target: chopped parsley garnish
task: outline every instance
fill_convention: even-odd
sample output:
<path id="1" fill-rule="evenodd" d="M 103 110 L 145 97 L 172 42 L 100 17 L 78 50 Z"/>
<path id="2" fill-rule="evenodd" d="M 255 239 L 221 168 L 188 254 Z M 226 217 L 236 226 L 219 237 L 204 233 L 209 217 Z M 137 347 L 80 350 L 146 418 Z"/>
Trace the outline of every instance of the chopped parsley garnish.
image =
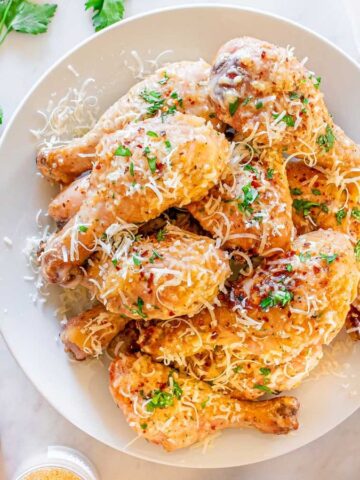
<path id="1" fill-rule="evenodd" d="M 134 170 L 134 164 L 132 161 L 129 166 L 129 171 L 131 176 L 134 176 L 135 175 Z"/>
<path id="2" fill-rule="evenodd" d="M 317 138 L 316 143 L 320 146 L 327 152 L 332 148 L 333 148 L 335 141 L 335 136 L 333 132 L 333 131 L 329 125 L 326 126 L 325 134 L 319 135 Z"/>
<path id="3" fill-rule="evenodd" d="M 136 305 L 137 307 L 136 309 L 132 309 L 131 312 L 138 315 L 142 318 L 146 318 L 147 316 L 143 311 L 144 302 L 142 298 L 140 297 L 138 297 Z"/>
<path id="4" fill-rule="evenodd" d="M 258 101 L 255 105 L 256 109 L 260 109 L 263 108 L 263 103 L 262 101 Z"/>
<path id="5" fill-rule="evenodd" d="M 177 100 L 180 107 L 184 106 L 183 105 L 183 99 L 179 97 L 177 92 L 173 92 L 170 96 L 172 99 L 176 99 Z"/>
<path id="6" fill-rule="evenodd" d="M 291 264 L 287 264 L 286 267 L 285 267 L 288 272 L 292 272 L 293 270 L 293 266 Z"/>
<path id="7" fill-rule="evenodd" d="M 360 208 L 359 210 L 356 206 L 355 208 L 353 208 L 351 212 L 351 216 L 357 220 L 360 221 Z"/>
<path id="8" fill-rule="evenodd" d="M 306 105 L 309 104 L 309 99 L 307 98 L 303 98 L 302 101 L 302 103 Z"/>
<path id="9" fill-rule="evenodd" d="M 229 104 L 229 110 L 230 116 L 234 116 L 240 104 L 240 99 L 238 97 L 234 102 L 230 103 Z"/>
<path id="10" fill-rule="evenodd" d="M 164 99 L 161 98 L 161 93 L 156 91 L 148 91 L 146 88 L 144 91 L 140 93 L 140 97 L 146 102 L 150 104 L 150 105 L 147 109 L 147 113 L 151 115 L 153 115 L 163 108 L 164 104 Z"/>
<path id="11" fill-rule="evenodd" d="M 0 108 L 0 126 L 3 122 L 3 111 L 1 107 Z"/>
<path id="12" fill-rule="evenodd" d="M 158 83 L 161 85 L 162 85 L 166 84 L 169 79 L 169 77 L 166 71 L 165 70 L 163 77 Z"/>
<path id="13" fill-rule="evenodd" d="M 202 402 L 201 403 L 200 405 L 203 410 L 206 406 L 209 400 L 209 396 L 207 399 Z"/>
<path id="14" fill-rule="evenodd" d="M 311 259 L 311 255 L 310 252 L 308 252 L 302 253 L 302 251 L 299 255 L 300 262 L 302 263 L 306 263 L 307 261 Z"/>
<path id="15" fill-rule="evenodd" d="M 252 213 L 253 211 L 252 207 L 249 205 L 252 205 L 255 201 L 258 198 L 259 194 L 257 190 L 251 186 L 251 182 L 242 188 L 243 194 L 243 201 L 238 203 L 238 207 L 239 211 Z"/>
<path id="16" fill-rule="evenodd" d="M 302 214 L 305 217 L 309 215 L 311 210 L 311 208 L 319 207 L 322 211 L 327 213 L 329 210 L 326 204 L 324 203 L 320 203 L 314 202 L 304 199 L 294 199 L 292 205 L 298 214 Z"/>
<path id="17" fill-rule="evenodd" d="M 146 430 L 148 426 L 147 423 L 141 423 L 140 426 L 142 430 Z"/>
<path id="18" fill-rule="evenodd" d="M 242 105 L 243 106 L 245 106 L 249 104 L 252 98 L 252 96 L 248 96 L 243 100 Z"/>
<path id="19" fill-rule="evenodd" d="M 157 232 L 156 237 L 157 241 L 159 241 L 159 242 L 165 239 L 165 230 L 163 229 L 161 229 Z"/>
<path id="20" fill-rule="evenodd" d="M 78 228 L 79 231 L 83 233 L 86 233 L 88 231 L 88 227 L 84 225 L 79 225 Z"/>
<path id="21" fill-rule="evenodd" d="M 150 156 L 150 148 L 147 146 L 144 150 L 144 152 L 146 156 L 150 170 L 152 174 L 156 172 L 156 165 L 157 157 L 155 156 Z"/>
<path id="22" fill-rule="evenodd" d="M 266 367 L 262 367 L 259 369 L 261 374 L 265 376 L 266 376 L 270 375 L 271 371 L 271 369 Z"/>
<path id="23" fill-rule="evenodd" d="M 289 95 L 290 100 L 294 100 L 299 98 L 299 94 L 296 92 L 290 92 Z"/>
<path id="24" fill-rule="evenodd" d="M 159 137 L 158 136 L 158 134 L 156 132 L 152 131 L 148 131 L 146 132 L 147 136 L 155 138 Z"/>
<path id="25" fill-rule="evenodd" d="M 165 146 L 168 152 L 171 151 L 172 147 L 171 142 L 169 140 L 165 140 Z"/>
<path id="26" fill-rule="evenodd" d="M 321 191 L 318 189 L 315 188 L 311 190 L 312 194 L 317 196 L 321 195 Z"/>
<path id="27" fill-rule="evenodd" d="M 314 87 L 317 89 L 319 89 L 321 83 L 321 79 L 322 80 L 320 76 L 319 76 L 315 78 Z"/>
<path id="28" fill-rule="evenodd" d="M 85 4 L 85 9 L 92 8 L 94 13 L 92 20 L 93 25 L 96 32 L 111 25 L 123 19 L 124 13 L 124 0 L 87 0 Z"/>
<path id="29" fill-rule="evenodd" d="M 342 220 L 346 217 L 347 211 L 343 208 L 338 211 L 337 211 L 335 215 L 338 226 L 342 224 Z"/>
<path id="30" fill-rule="evenodd" d="M 253 388 L 260 390 L 267 393 L 272 393 L 271 389 L 266 385 L 256 384 Z"/>
<path id="31" fill-rule="evenodd" d="M 356 259 L 358 262 L 360 259 L 360 240 L 358 240 L 354 248 L 354 251 Z"/>
<path id="32" fill-rule="evenodd" d="M 151 258 L 150 256 L 149 262 L 153 264 L 156 258 L 160 259 L 164 258 L 155 250 L 154 249 Z"/>
<path id="33" fill-rule="evenodd" d="M 132 259 L 135 266 L 140 266 L 142 262 L 140 257 L 139 257 L 135 255 L 133 255 Z"/>
<path id="34" fill-rule="evenodd" d="M 291 188 L 290 191 L 291 194 L 294 195 L 302 195 L 303 192 L 298 188 Z"/>
<path id="35" fill-rule="evenodd" d="M 293 116 L 289 114 L 287 114 L 283 116 L 280 121 L 284 122 L 287 126 L 292 127 L 295 125 L 295 120 Z M 280 114 L 273 114 L 273 118 L 276 119 L 278 118 Z"/>
<path id="36" fill-rule="evenodd" d="M 172 380 L 172 391 L 174 396 L 179 400 L 181 399 L 183 392 L 183 391 L 180 386 L 174 378 L 173 375 L 173 373 L 172 372 L 169 376 L 169 385 L 171 385 L 170 380 L 171 378 Z"/>
<path id="37" fill-rule="evenodd" d="M 119 145 L 119 146 L 114 153 L 114 155 L 119 156 L 126 157 L 130 157 L 132 155 L 130 150 L 128 148 L 121 145 Z"/>
<path id="38" fill-rule="evenodd" d="M 248 164 L 243 167 L 244 171 L 251 171 L 253 173 L 258 174 L 258 170 L 251 165 L 249 164 Z"/>
<path id="39" fill-rule="evenodd" d="M 324 259 L 328 265 L 329 265 L 334 262 L 338 255 L 336 253 L 332 254 L 329 255 L 320 253 L 321 260 L 322 259 Z"/>
<path id="40" fill-rule="evenodd" d="M 241 365 L 237 365 L 239 366 L 235 366 L 233 369 L 234 374 L 235 373 L 239 373 L 242 369 L 243 367 Z"/>
<path id="41" fill-rule="evenodd" d="M 266 177 L 266 178 L 271 180 L 272 178 L 273 180 L 274 173 L 274 169 L 269 168 L 268 170 L 267 168 Z"/>
<path id="42" fill-rule="evenodd" d="M 163 409 L 169 406 L 172 406 L 174 402 L 174 395 L 168 392 L 163 391 L 159 390 L 155 390 L 151 399 L 147 405 L 146 404 L 146 409 L 148 412 L 152 412 L 157 408 Z"/>
<path id="43" fill-rule="evenodd" d="M 113 258 L 112 261 L 113 265 L 116 267 L 118 263 L 118 260 L 115 258 Z"/>
<path id="44" fill-rule="evenodd" d="M 281 307 L 285 307 L 293 298 L 293 294 L 284 288 L 283 290 L 279 290 L 275 291 L 272 292 L 260 302 L 260 306 L 263 310 L 280 305 Z"/>

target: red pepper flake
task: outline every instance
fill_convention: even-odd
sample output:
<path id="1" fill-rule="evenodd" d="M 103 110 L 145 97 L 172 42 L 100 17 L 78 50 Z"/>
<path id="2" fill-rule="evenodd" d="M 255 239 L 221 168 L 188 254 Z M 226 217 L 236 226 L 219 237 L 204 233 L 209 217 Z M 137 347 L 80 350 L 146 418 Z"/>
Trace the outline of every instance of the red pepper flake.
<path id="1" fill-rule="evenodd" d="M 261 56 L 262 59 L 265 59 L 266 57 L 266 52 L 264 51 L 262 51 Z"/>

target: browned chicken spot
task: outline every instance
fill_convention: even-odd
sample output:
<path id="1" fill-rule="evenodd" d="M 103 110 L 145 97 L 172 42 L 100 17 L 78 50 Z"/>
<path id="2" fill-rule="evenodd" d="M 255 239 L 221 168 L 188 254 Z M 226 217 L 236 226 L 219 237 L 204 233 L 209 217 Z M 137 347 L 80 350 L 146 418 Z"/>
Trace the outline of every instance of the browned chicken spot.
<path id="1" fill-rule="evenodd" d="M 360 148 L 340 128 L 335 125 L 326 107 L 320 88 L 321 79 L 308 71 L 289 48 L 285 49 L 264 41 L 249 37 L 240 37 L 232 40 L 223 45 L 217 54 L 212 68 L 209 85 L 211 98 L 215 106 L 219 118 L 229 124 L 239 132 L 242 139 L 250 143 L 256 148 L 280 145 L 288 155 L 295 155 L 328 170 L 337 170 L 342 173 L 360 167 Z"/>
<path id="2" fill-rule="evenodd" d="M 175 371 L 161 364 L 153 362 L 148 355 L 122 355 L 110 365 L 110 390 L 116 403 L 123 412 L 129 425 L 141 436 L 155 444 L 162 445 L 168 452 L 187 447 L 203 439 L 210 434 L 226 428 L 255 428 L 265 433 L 285 434 L 298 428 L 297 414 L 299 407 L 298 401 L 292 397 L 282 397 L 260 402 L 252 402 L 236 400 L 212 391 L 211 387 L 207 384 Z"/>

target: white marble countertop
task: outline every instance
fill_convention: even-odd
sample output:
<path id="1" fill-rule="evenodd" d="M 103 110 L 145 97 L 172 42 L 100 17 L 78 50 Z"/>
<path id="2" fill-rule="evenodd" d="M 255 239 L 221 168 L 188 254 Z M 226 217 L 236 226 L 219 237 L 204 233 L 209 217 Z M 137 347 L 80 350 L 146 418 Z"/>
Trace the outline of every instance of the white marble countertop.
<path id="1" fill-rule="evenodd" d="M 360 478 L 360 456 L 358 452 L 358 440 L 360 433 L 360 412 L 358 412 L 326 436 L 288 455 L 269 461 L 247 467 L 208 471 L 165 467 L 135 459 L 105 446 L 78 430 L 58 414 L 38 393 L 19 368 L 0 337 L 0 480 L 10 479 L 18 464 L 26 457 L 52 444 L 63 444 L 79 449 L 89 456 L 98 467 L 102 480 L 132 479 L 137 480 L 167 478 L 174 480 L 217 479 L 267 480 L 272 479 L 300 480 L 304 479 L 355 480 Z M 89 15 L 83 12 L 83 0 L 57 0 L 59 7 L 53 23 L 47 34 L 34 37 L 12 33 L 0 49 L 0 104 L 4 111 L 6 123 L 26 92 L 51 64 L 76 44 L 93 33 Z M 258 8 L 290 18 L 324 35 L 356 59 L 360 61 L 359 40 L 354 39 L 354 30 L 360 27 L 358 0 L 337 1 L 333 0 L 303 0 L 297 3 L 286 0 L 224 0 L 223 3 L 242 5 Z M 127 0 L 126 16 L 165 6 L 180 4 L 193 4 L 194 0 Z M 209 0 L 207 3 L 220 3 Z"/>

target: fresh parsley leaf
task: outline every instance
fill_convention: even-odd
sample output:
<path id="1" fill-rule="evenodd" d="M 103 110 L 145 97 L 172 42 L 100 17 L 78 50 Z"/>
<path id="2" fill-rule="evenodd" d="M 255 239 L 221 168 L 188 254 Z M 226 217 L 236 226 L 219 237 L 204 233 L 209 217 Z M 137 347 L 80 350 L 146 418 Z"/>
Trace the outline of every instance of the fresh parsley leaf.
<path id="1" fill-rule="evenodd" d="M 274 169 L 269 168 L 268 170 L 267 168 L 266 177 L 266 178 L 271 180 L 272 178 L 273 180 L 274 173 Z"/>
<path id="2" fill-rule="evenodd" d="M 165 100 L 161 98 L 161 93 L 157 91 L 150 91 L 146 89 L 140 93 L 140 97 L 146 102 L 150 104 L 150 105 L 147 109 L 147 113 L 151 115 L 153 115 L 163 108 L 164 106 L 164 102 Z"/>
<path id="3" fill-rule="evenodd" d="M 278 305 L 285 307 L 293 298 L 293 294 L 284 288 L 283 290 L 279 290 L 275 291 L 272 292 L 260 302 L 260 307 L 264 310 L 268 309 L 268 308 L 277 306 Z"/>
<path id="4" fill-rule="evenodd" d="M 156 132 L 152 131 L 148 131 L 146 132 L 147 136 L 155 138 L 159 137 L 158 136 L 158 134 Z"/>
<path id="5" fill-rule="evenodd" d="M 112 261 L 113 265 L 116 267 L 118 263 L 118 260 L 115 258 L 113 258 Z"/>
<path id="6" fill-rule="evenodd" d="M 136 256 L 138 255 L 133 255 L 132 260 L 133 258 L 133 262 L 135 266 L 140 266 L 142 262 L 140 257 Z"/>
<path id="7" fill-rule="evenodd" d="M 169 79 L 169 77 L 166 71 L 165 71 L 163 75 L 163 78 L 161 80 L 160 79 L 158 83 L 161 85 L 162 85 L 166 84 Z"/>
<path id="8" fill-rule="evenodd" d="M 229 104 L 229 110 L 230 116 L 234 116 L 240 104 L 240 99 L 238 97 L 234 102 L 230 103 Z"/>
<path id="9" fill-rule="evenodd" d="M 317 196 L 321 195 L 321 191 L 318 189 L 315 188 L 311 190 L 312 194 Z"/>
<path id="10" fill-rule="evenodd" d="M 238 207 L 239 211 L 252 213 L 252 209 L 250 205 L 254 203 L 257 198 L 258 198 L 259 194 L 257 190 L 251 186 L 251 182 L 242 188 L 243 193 L 243 197 L 242 201 L 238 203 Z"/>
<path id="11" fill-rule="evenodd" d="M 300 252 L 299 257 L 301 263 L 305 263 L 309 260 L 311 259 L 311 255 L 310 252 L 304 252 L 306 253 Z"/>
<path id="12" fill-rule="evenodd" d="M 133 154 L 131 152 L 128 148 L 121 145 L 120 144 L 114 153 L 114 155 L 118 156 L 129 157 Z"/>
<path id="13" fill-rule="evenodd" d="M 347 211 L 343 208 L 338 211 L 337 211 L 335 215 L 338 226 L 342 224 L 342 220 L 346 217 Z"/>
<path id="14" fill-rule="evenodd" d="M 253 388 L 260 390 L 267 393 L 272 393 L 271 389 L 267 386 L 266 385 L 256 384 Z"/>
<path id="15" fill-rule="evenodd" d="M 0 46 L 11 31 L 15 31 L 34 35 L 44 33 L 47 31 L 49 23 L 54 15 L 57 8 L 57 4 L 39 4 L 33 3 L 27 0 L 8 0 L 6 3 L 4 0 L 0 2 L 0 33 L 5 25 L 5 32 L 0 37 Z"/>
<path id="16" fill-rule="evenodd" d="M 0 126 L 3 122 L 3 111 L 1 107 L 0 108 Z"/>
<path id="17" fill-rule="evenodd" d="M 290 92 L 289 95 L 290 100 L 294 100 L 299 98 L 299 94 L 296 92 Z"/>
<path id="18" fill-rule="evenodd" d="M 255 105 L 256 109 L 260 109 L 263 108 L 263 103 L 262 101 L 258 101 Z"/>
<path id="19" fill-rule="evenodd" d="M 327 125 L 325 130 L 325 134 L 322 134 L 317 137 L 316 143 L 320 146 L 327 152 L 332 148 L 333 148 L 335 141 L 336 138 L 331 127 Z"/>
<path id="20" fill-rule="evenodd" d="M 172 406 L 174 402 L 174 395 L 168 392 L 163 391 L 159 390 L 155 390 L 151 399 L 147 405 L 146 404 L 146 409 L 148 412 L 152 412 L 157 408 L 163 409 L 169 406 Z"/>
<path id="21" fill-rule="evenodd" d="M 111 25 L 123 19 L 125 7 L 124 6 L 124 0 L 87 0 L 85 4 L 85 9 L 87 10 L 91 8 L 93 9 L 94 14 L 92 18 L 92 22 L 96 32 Z"/>
<path id="22" fill-rule="evenodd" d="M 252 96 L 248 96 L 243 100 L 242 105 L 243 106 L 245 106 L 249 104 L 252 98 Z"/>
<path id="23" fill-rule="evenodd" d="M 132 162 L 130 162 L 129 168 L 129 172 L 131 176 L 134 176 L 135 175 L 134 168 L 134 163 Z"/>
<path id="24" fill-rule="evenodd" d="M 360 259 L 360 240 L 358 240 L 354 248 L 354 251 L 356 259 L 358 262 Z"/>
<path id="25" fill-rule="evenodd" d="M 287 126 L 292 127 L 295 125 L 295 120 L 293 116 L 289 114 L 287 114 L 283 116 L 280 121 L 284 122 Z M 273 118 L 276 119 L 278 118 L 280 114 L 273 114 Z"/>
<path id="26" fill-rule="evenodd" d="M 234 373 L 239 373 L 241 371 L 243 367 L 240 365 L 238 365 L 234 367 L 233 370 Z"/>
<path id="27" fill-rule="evenodd" d="M 166 149 L 168 152 L 171 151 L 172 147 L 171 142 L 169 140 L 165 140 L 165 143 L 164 141 Z"/>
<path id="28" fill-rule="evenodd" d="M 142 430 L 146 430 L 148 426 L 147 423 L 141 423 L 140 426 Z"/>
<path id="29" fill-rule="evenodd" d="M 154 249 L 152 255 L 149 259 L 149 262 L 153 264 L 156 258 L 160 259 L 164 258 Z"/>
<path id="30" fill-rule="evenodd" d="M 84 233 L 86 233 L 88 231 L 88 227 L 84 225 L 79 225 L 78 228 L 79 232 Z"/>
<path id="31" fill-rule="evenodd" d="M 163 229 L 161 229 L 157 232 L 156 237 L 157 241 L 159 241 L 159 242 L 165 239 L 165 230 Z"/>
<path id="32" fill-rule="evenodd" d="M 262 367 L 259 369 L 261 374 L 265 376 L 266 376 L 270 375 L 271 371 L 271 369 L 266 367 Z"/>
<path id="33" fill-rule="evenodd" d="M 359 209 L 356 207 L 352 209 L 351 213 L 351 217 L 355 218 L 356 220 L 360 221 L 360 209 Z"/>
<path id="34" fill-rule="evenodd" d="M 291 264 L 287 264 L 286 266 L 286 270 L 289 272 L 292 272 L 293 270 L 293 266 Z"/>
<path id="35" fill-rule="evenodd" d="M 247 164 L 243 167 L 244 171 L 251 171 L 253 173 L 257 174 L 258 172 L 258 170 L 251 165 L 249 164 Z"/>
<path id="36" fill-rule="evenodd" d="M 132 309 L 131 312 L 138 315 L 142 318 L 147 318 L 147 316 L 143 311 L 144 302 L 142 298 L 140 297 L 138 297 L 136 305 L 137 307 L 136 309 Z"/>
<path id="37" fill-rule="evenodd" d="M 183 392 L 183 391 L 180 386 L 174 378 L 173 375 L 173 373 L 172 372 L 169 376 L 169 387 L 172 383 L 172 392 L 175 397 L 179 400 L 181 399 Z M 171 378 L 171 382 L 170 380 Z"/>
<path id="38" fill-rule="evenodd" d="M 291 188 L 290 191 L 291 194 L 294 195 L 302 195 L 302 191 L 298 188 Z"/>
<path id="39" fill-rule="evenodd" d="M 319 76 L 315 78 L 314 87 L 317 89 L 319 89 L 321 83 L 321 79 L 322 80 L 320 76 Z"/>
<path id="40" fill-rule="evenodd" d="M 314 202 L 309 201 L 305 199 L 295 199 L 293 202 L 293 207 L 296 211 L 299 214 L 303 214 L 304 218 L 310 214 L 311 208 L 318 207 L 322 206 L 321 205 L 321 204 Z"/>
<path id="41" fill-rule="evenodd" d="M 338 255 L 336 253 L 328 255 L 326 254 L 320 253 L 321 260 L 322 259 L 324 259 L 328 265 L 329 265 L 334 262 Z"/>
<path id="42" fill-rule="evenodd" d="M 209 400 L 209 398 L 208 398 L 202 402 L 201 403 L 200 405 L 203 410 L 206 406 Z"/>

